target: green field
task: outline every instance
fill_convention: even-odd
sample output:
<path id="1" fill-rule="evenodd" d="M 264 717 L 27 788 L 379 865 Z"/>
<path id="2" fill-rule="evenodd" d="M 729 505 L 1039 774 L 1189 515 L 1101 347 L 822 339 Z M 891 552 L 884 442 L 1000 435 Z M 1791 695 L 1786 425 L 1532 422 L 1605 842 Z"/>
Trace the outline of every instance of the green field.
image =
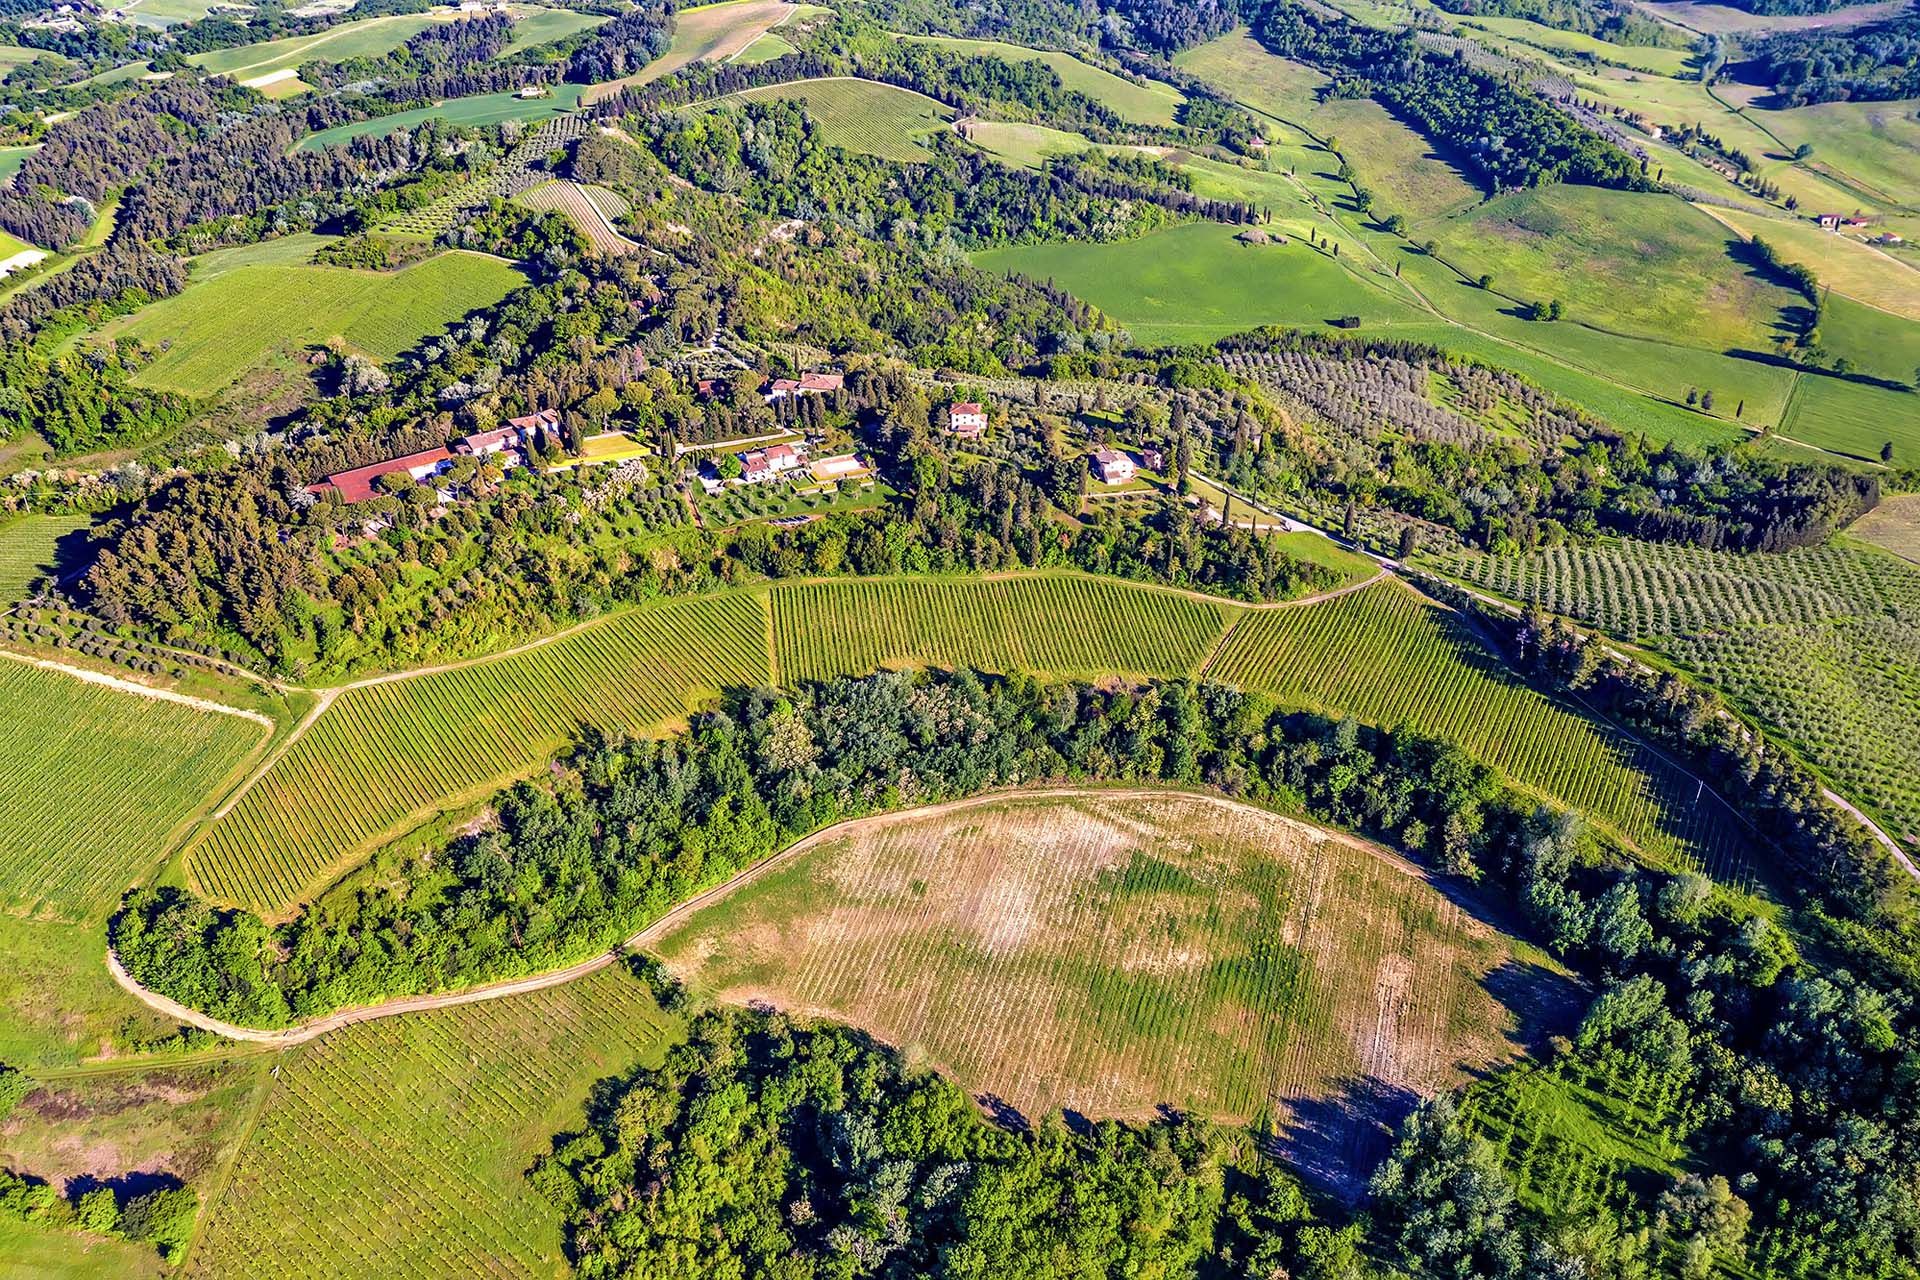
<path id="1" fill-rule="evenodd" d="M 772 61 L 796 51 L 796 47 L 778 34 L 770 31 L 758 37 L 730 60 L 743 65 L 753 66 Z"/>
<path id="2" fill-rule="evenodd" d="M 282 350 L 342 339 L 348 347 L 378 358 L 391 358 L 471 311 L 496 302 L 524 281 L 514 266 L 486 255 L 455 251 L 392 273 L 303 265 L 256 265 L 232 267 L 146 308 L 108 332 L 134 338 L 161 353 L 135 377 L 137 384 L 198 395 L 212 395 Z"/>
<path id="3" fill-rule="evenodd" d="M 39 148 L 35 146 L 23 146 L 0 147 L 0 186 L 8 183 L 24 164 L 27 158 Z"/>
<path id="4" fill-rule="evenodd" d="M 1095 149 L 1099 146 L 1080 134 L 1036 124 L 998 121 L 971 121 L 963 127 L 963 136 L 975 145 L 1009 164 L 1038 169 L 1051 157 L 1071 155 Z"/>
<path id="5" fill-rule="evenodd" d="M 1357 1076 L 1427 1097 L 1517 1054 L 1522 1026 L 1537 1028 L 1558 984 L 1527 953 L 1440 892 L 1421 871 L 1388 851 L 1213 796 L 1095 791 L 989 800 L 935 812 L 909 812 L 831 832 L 749 883 L 688 915 L 645 945 L 697 991 L 729 1000 L 761 999 L 842 1019 L 939 1066 L 971 1094 L 997 1097 L 1032 1119 L 1062 1107 L 1092 1118 L 1145 1115 L 1164 1103 L 1226 1121 L 1275 1120 L 1283 1143 L 1305 1145 L 1295 1123 Z M 1313 1145 L 1378 1147 L 1366 1114 L 1354 1114 Z M 1519 978 L 1501 988 L 1525 1010 L 1503 1005 L 1485 979 L 1502 968 Z M 1364 1178 L 1365 1159 L 1339 1172 L 1349 1186 Z"/>
<path id="6" fill-rule="evenodd" d="M 1806 143 L 1814 146 L 1814 154 L 1804 163 L 1816 172 L 1827 173 L 1883 204 L 1920 205 L 1920 98 L 1898 101 L 1830 103 L 1759 114 L 1766 128 L 1790 148 Z"/>
<path id="7" fill-rule="evenodd" d="M 7 709 L 0 744 L 6 762 L 0 776 L 0 888 L 0 909 L 78 922 L 101 918 L 128 882 L 159 861 L 171 832 L 204 803 L 266 734 L 266 727 L 246 719 L 119 691 L 10 659 L 0 659 L 0 703 Z"/>
<path id="8" fill-rule="evenodd" d="M 1450 740 L 1520 783 L 1594 817 L 1656 860 L 1695 866 L 1734 884 L 1748 882 L 1755 871 L 1734 817 L 1695 782 L 1636 741 L 1524 685 L 1452 616 L 1395 582 L 1355 592 L 1310 608 L 1247 613 L 1206 668 L 1205 676 L 1271 694 L 1284 703 L 1379 724 L 1411 726 Z"/>
<path id="9" fill-rule="evenodd" d="M 458 19 L 449 10 L 437 15 L 422 14 L 392 15 L 347 21 L 310 35 L 296 36 L 193 54 L 186 59 L 211 75 L 226 75 L 245 84 L 296 69 L 300 64 L 317 61 L 336 62 L 358 57 L 378 57 L 399 48 L 414 35 L 441 22 Z"/>
<path id="10" fill-rule="evenodd" d="M 299 143 L 299 150 L 316 150 L 363 136 L 382 137 L 433 118 L 464 127 L 489 126 L 510 120 L 539 121 L 576 109 L 584 85 L 556 85 L 551 96 L 525 100 L 510 92 L 476 95 L 443 101 L 433 105 L 338 126 L 308 136 Z"/>
<path id="11" fill-rule="evenodd" d="M 767 617 L 758 597 L 736 595 L 636 609 L 514 654 L 402 680 L 362 685 L 343 692 L 185 855 L 188 877 L 207 895 L 270 913 L 285 913 L 348 868 L 355 854 L 463 797 L 475 799 L 543 764 L 588 725 L 630 732 L 658 730 L 683 722 L 691 706 L 722 689 L 767 683 Z"/>
<path id="12" fill-rule="evenodd" d="M 220 1198 L 208 1207 L 185 1273 L 197 1277 L 552 1277 L 565 1271 L 558 1211 L 530 1187 L 524 1171 L 575 1120 L 593 1082 L 641 1064 L 656 1065 L 678 1030 L 638 983 L 616 965 L 565 986 L 519 996 L 359 1024 L 287 1053 Z"/>
<path id="13" fill-rule="evenodd" d="M 1849 298 L 1903 317 L 1920 336 L 1920 270 L 1878 249 L 1847 236 L 1821 230 L 1809 220 L 1764 217 L 1739 210 L 1709 208 L 1711 215 L 1731 225 L 1744 236 L 1766 239 L 1787 261 L 1801 264 L 1813 270 L 1821 284 Z"/>
<path id="14" fill-rule="evenodd" d="M 795 99 L 804 103 L 809 115 L 820 125 L 820 137 L 831 146 L 900 162 L 912 162 L 926 156 L 924 139 L 949 127 L 953 112 L 943 104 L 914 91 L 872 81 L 853 79 L 825 79 L 800 81 L 747 90 L 721 101 Z"/>
<path id="15" fill-rule="evenodd" d="M 902 37 L 935 45 L 964 54 L 1018 62 L 1039 61 L 1054 71 L 1066 89 L 1078 91 L 1110 108 L 1124 120 L 1142 124 L 1172 125 L 1186 97 L 1175 88 L 1156 82 L 1142 84 L 1083 61 L 1070 54 L 993 41 L 934 36 Z"/>
<path id="16" fill-rule="evenodd" d="M 30 918 L 0 909 L 0 1059 L 25 1069 L 64 1068 L 95 1057 L 122 1053 L 129 1041 L 161 1039 L 173 1033 L 177 1025 L 128 996 L 110 977 L 105 964 L 106 939 L 103 919 L 118 901 L 118 887 L 90 908 L 94 918 L 86 923 Z"/>
<path id="17" fill-rule="evenodd" d="M 1920 322 L 1909 320 L 1835 294 L 1828 294 L 1823 301 L 1820 326 L 1821 346 L 1829 352 L 1847 357 L 1859 373 L 1913 387 L 1920 379 Z M 1904 410 L 1889 404 L 1888 414 L 1897 418 Z M 1910 410 L 1920 413 L 1920 400 Z"/>
<path id="18" fill-rule="evenodd" d="M 1781 432 L 1790 438 L 1862 460 L 1877 461 L 1885 444 L 1894 444 L 1894 463 L 1907 467 L 1920 460 L 1920 398 L 1908 390 L 1892 390 L 1830 376 L 1812 374 L 1800 376 Z"/>
<path id="19" fill-rule="evenodd" d="M 1700 673 L 1781 733 L 1852 798 L 1879 813 L 1896 837 L 1920 842 L 1920 744 L 1912 730 L 1920 721 L 1920 569 L 1888 555 L 1839 547 L 1807 549 L 1772 555 L 1737 555 L 1624 540 L 1586 548 L 1553 548 L 1513 557 L 1458 556 L 1447 562 L 1448 571 L 1491 591 L 1581 619 L 1622 638 L 1652 645 Z"/>
<path id="20" fill-rule="evenodd" d="M 1562 56 L 1584 56 L 1657 75 L 1683 78 L 1692 71 L 1696 57 L 1690 50 L 1617 44 L 1581 32 L 1562 30 L 1525 19 L 1483 15 L 1461 19 L 1461 25 L 1477 32 L 1485 32 L 1525 47 L 1517 52 L 1523 56 L 1538 49 Z"/>
<path id="21" fill-rule="evenodd" d="M 609 15 L 565 9 L 538 8 L 515 19 L 508 46 L 508 54 L 527 48 L 564 39 L 577 33 L 595 28 L 610 20 Z"/>
<path id="22" fill-rule="evenodd" d="M 615 93 L 624 86 L 647 83 L 699 61 L 729 61 L 743 54 L 776 25 L 826 11 L 817 5 L 789 4 L 782 0 L 726 0 L 720 3 L 681 8 L 674 16 L 672 40 L 667 52 L 637 73 L 589 87 L 583 99 L 589 105 Z"/>
<path id="23" fill-rule="evenodd" d="M 55 571 L 56 550 L 59 543 L 91 525 L 91 518 L 86 516 L 52 516 L 26 515 L 0 524 L 0 607 L 19 600 L 32 582 Z"/>
<path id="24" fill-rule="evenodd" d="M 988 270 L 1052 281 L 1116 318 L 1142 344 L 1201 342 L 1268 324 L 1321 328 L 1331 319 L 1350 314 L 1361 317 L 1363 330 L 1426 318 L 1422 312 L 1356 280 L 1333 259 L 1305 244 L 1250 246 L 1236 242 L 1237 228 L 1207 222 L 1176 226 L 1132 241 L 1112 243 L 1053 243 L 991 250 L 973 255 L 976 264 Z"/>
<path id="25" fill-rule="evenodd" d="M 1425 229 L 1440 242 L 1442 256 L 1471 279 L 1491 272 L 1495 291 L 1523 300 L 1562 299 L 1571 319 L 1614 330 L 1715 350 L 1734 348 L 1769 350 L 1777 338 L 1782 310 L 1804 304 L 1799 295 L 1760 277 L 1732 257 L 1729 247 L 1738 239 L 1721 224 L 1677 198 L 1565 184 L 1498 198 L 1458 218 Z"/>

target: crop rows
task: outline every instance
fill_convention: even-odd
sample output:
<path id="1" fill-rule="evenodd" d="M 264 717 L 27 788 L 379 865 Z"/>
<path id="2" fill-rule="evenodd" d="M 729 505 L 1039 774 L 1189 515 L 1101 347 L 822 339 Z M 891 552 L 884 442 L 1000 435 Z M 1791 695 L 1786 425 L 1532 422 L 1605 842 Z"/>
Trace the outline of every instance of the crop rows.
<path id="1" fill-rule="evenodd" d="M 226 1277 L 551 1276 L 562 1268 L 557 1214 L 525 1183 L 524 1171 L 555 1133 L 573 1125 L 592 1081 L 657 1058 L 671 1025 L 639 985 L 616 965 L 568 985 L 514 997 L 354 1025 L 293 1052 L 283 1063 L 258 1121 L 238 1157 L 226 1194 L 211 1207 L 189 1269 L 193 1275 Z"/>
<path id="2" fill-rule="evenodd" d="M 1104 580 L 1072 576 L 1043 576 L 1006 579 L 851 581 L 776 588 L 772 597 L 779 674 L 782 681 L 819 680 L 841 674 L 920 664 L 1066 676 L 1138 675 L 1173 676 L 1193 673 L 1218 638 L 1233 607 Z"/>
<path id="3" fill-rule="evenodd" d="M 353 687 L 342 693 L 187 854 L 188 873 L 204 893 L 273 913 L 284 912 L 320 888 L 376 839 L 455 800 L 533 770 L 588 726 L 639 733 L 678 722 L 696 699 L 722 689 L 768 681 L 765 606 L 755 597 L 729 596 L 644 607 L 514 654 L 408 678 Z"/>
<path id="4" fill-rule="evenodd" d="M 551 118 L 532 131 L 483 177 L 461 184 L 424 207 L 397 215 L 386 224 L 385 230 L 434 237 L 454 226 L 465 211 L 485 207 L 494 199 L 510 199 L 550 176 L 532 167 L 555 149 L 586 134 L 587 118 L 575 113 Z"/>
<path id="5" fill-rule="evenodd" d="M 536 210 L 561 212 L 576 224 L 596 251 L 607 255 L 618 256 L 632 251 L 639 246 L 611 228 L 611 214 L 603 221 L 602 212 L 583 188 L 568 181 L 557 180 L 538 185 L 517 196 L 518 202 Z"/>
<path id="6" fill-rule="evenodd" d="M 1452 741 L 1520 783 L 1603 821 L 1652 858 L 1690 865 L 1738 883 L 1749 879 L 1748 851 L 1735 816 L 1697 782 L 1633 739 L 1565 707 L 1519 681 L 1452 618 L 1401 587 L 1389 584 L 1355 592 L 1310 608 L 1250 613 L 1238 623 L 1206 673 L 1209 677 L 1271 694 L 1283 702 L 1382 725 L 1407 725 Z"/>
<path id="7" fill-rule="evenodd" d="M 1894 557 L 1834 547 L 1797 550 L 1783 554 L 1739 555 L 1629 541 L 1584 548 L 1550 548 L 1519 556 L 1459 555 L 1444 561 L 1449 572 L 1494 592 L 1584 621 L 1616 635 L 1654 645 L 1695 670 L 1774 726 L 1855 799 L 1876 809 L 1897 837 L 1920 842 L 1920 738 L 1911 731 L 1920 721 L 1920 570 Z"/>
<path id="8" fill-rule="evenodd" d="M 34 581 L 53 571 L 57 543 L 63 538 L 89 526 L 92 518 L 85 516 L 45 516 L 29 515 L 0 526 L 0 605 L 11 604 L 20 599 Z"/>
<path id="9" fill-rule="evenodd" d="M 991 1094 L 1033 1117 L 1062 1106 L 1094 1116 L 1144 1114 L 1163 1101 L 1238 1121 L 1336 1092 L 1341 1082 L 1362 1075 L 1389 1087 L 1429 1094 L 1454 1083 L 1459 1065 L 1504 1057 L 1506 1018 L 1480 980 L 1510 957 L 1503 943 L 1398 861 L 1259 812 L 1192 795 L 1110 797 L 1096 792 L 1068 799 L 1031 797 L 934 816 L 905 816 L 826 843 L 686 920 L 658 944 L 662 958 L 705 990 L 763 993 L 782 1006 L 828 1011 L 941 1063 L 969 1092 Z M 1343 1154 L 1369 1127 L 1359 1115 L 1333 1139 Z"/>
<path id="10" fill-rule="evenodd" d="M 100 916 L 142 869 L 158 861 L 168 834 L 202 803 L 266 732 L 264 726 L 245 719 L 113 690 L 10 660 L 0 660 L 0 857 L 0 908 L 78 921 Z"/>

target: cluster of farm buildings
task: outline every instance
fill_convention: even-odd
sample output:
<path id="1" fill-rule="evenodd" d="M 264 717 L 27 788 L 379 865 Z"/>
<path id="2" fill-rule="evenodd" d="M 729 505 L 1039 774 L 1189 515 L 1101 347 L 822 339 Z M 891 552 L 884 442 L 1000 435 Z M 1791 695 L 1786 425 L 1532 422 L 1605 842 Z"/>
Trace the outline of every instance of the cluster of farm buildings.
<path id="1" fill-rule="evenodd" d="M 467 436 L 453 446 L 419 452 L 335 473 L 308 487 L 309 492 L 321 497 L 336 493 L 342 502 L 351 505 L 380 495 L 376 482 L 383 476 L 405 473 L 416 483 L 425 483 L 446 470 L 457 457 L 468 456 L 491 459 L 506 470 L 524 466 L 537 441 L 559 441 L 560 415 L 555 410 L 544 410 L 511 419 L 506 426 Z"/>

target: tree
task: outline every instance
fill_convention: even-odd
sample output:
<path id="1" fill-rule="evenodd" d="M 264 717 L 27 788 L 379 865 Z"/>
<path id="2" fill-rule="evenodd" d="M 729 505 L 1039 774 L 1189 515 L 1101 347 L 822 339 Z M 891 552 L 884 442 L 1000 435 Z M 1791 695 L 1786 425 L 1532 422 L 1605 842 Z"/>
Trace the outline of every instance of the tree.
<path id="1" fill-rule="evenodd" d="M 5 1120 L 33 1088 L 33 1082 L 27 1074 L 8 1064 L 0 1063 L 0 1121 Z"/>
<path id="2" fill-rule="evenodd" d="M 743 474 L 744 466 L 737 454 L 722 451 L 715 459 L 714 465 L 717 474 L 723 481 L 737 479 Z"/>
<path id="3" fill-rule="evenodd" d="M 95 1187 L 81 1195 L 75 1206 L 75 1222 L 82 1230 L 103 1235 L 115 1234 L 120 1218 L 120 1212 L 114 1192 L 109 1187 Z"/>
<path id="4" fill-rule="evenodd" d="M 1657 1226 L 1660 1239 L 1680 1252 L 1681 1273 L 1689 1280 L 1706 1280 L 1718 1258 L 1736 1256 L 1743 1246 L 1751 1216 L 1749 1205 L 1733 1192 L 1726 1178 L 1718 1174 L 1705 1178 L 1695 1173 L 1682 1174 L 1659 1196 Z"/>
<path id="5" fill-rule="evenodd" d="M 1405 525 L 1400 533 L 1396 559 L 1403 561 L 1409 560 L 1416 550 L 1417 538 L 1417 533 L 1414 525 Z"/>
<path id="6" fill-rule="evenodd" d="M 1480 289 L 1485 290 L 1491 290 L 1494 278 L 1491 273 L 1483 273 L 1478 279 L 1477 284 Z"/>
<path id="7" fill-rule="evenodd" d="M 1890 463 L 1894 460 L 1894 443 L 1890 440 L 1884 443 L 1880 451 L 1880 457 L 1883 462 Z"/>
<path id="8" fill-rule="evenodd" d="M 1711 411 L 1714 406 L 1714 397 L 1711 390 L 1702 391 L 1700 405 L 1703 411 Z"/>
<path id="9" fill-rule="evenodd" d="M 1814 153 L 1814 146 L 1810 143 L 1801 143 L 1794 150 L 1793 155 L 1794 161 L 1804 161 L 1810 158 Z"/>
<path id="10" fill-rule="evenodd" d="M 1386 1244 L 1401 1265 L 1416 1276 L 1448 1280 L 1504 1280 L 1521 1275 L 1523 1242 L 1513 1220 L 1515 1194 L 1492 1146 L 1469 1132 L 1451 1096 L 1444 1096 L 1421 1107 L 1408 1118 L 1393 1149 L 1371 1180 L 1376 1216 Z"/>

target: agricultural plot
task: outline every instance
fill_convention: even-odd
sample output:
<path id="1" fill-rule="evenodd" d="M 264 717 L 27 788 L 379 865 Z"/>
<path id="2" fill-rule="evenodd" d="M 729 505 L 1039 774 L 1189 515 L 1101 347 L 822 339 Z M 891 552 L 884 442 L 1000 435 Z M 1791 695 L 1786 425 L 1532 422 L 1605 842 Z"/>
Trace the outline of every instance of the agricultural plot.
<path id="1" fill-rule="evenodd" d="M 1271 1114 L 1295 1160 L 1347 1192 L 1357 1191 L 1391 1122 L 1412 1104 L 1520 1051 L 1522 1041 L 1567 1017 L 1568 984 L 1523 954 L 1467 903 L 1444 896 L 1417 869 L 1388 851 L 1212 796 L 1095 791 L 986 801 L 890 816 L 832 831 L 742 887 L 678 921 L 647 945 L 698 990 L 846 1019 L 1031 1118 L 1061 1107 L 1092 1117 L 1149 1115 L 1162 1103 L 1239 1123 Z"/>
<path id="2" fill-rule="evenodd" d="M 1856 239 L 1820 230 L 1813 222 L 1767 217 L 1739 210 L 1703 206 L 1713 217 L 1729 225 L 1746 240 L 1758 236 L 1769 242 L 1787 261 L 1802 264 L 1814 271 L 1821 284 L 1846 296 L 1914 322 L 1920 322 L 1920 270 Z"/>
<path id="3" fill-rule="evenodd" d="M 1463 21 L 1462 25 L 1473 30 L 1487 32 L 1522 45 L 1556 54 L 1587 57 L 1653 74 L 1676 77 L 1686 75 L 1692 68 L 1696 56 L 1690 50 L 1617 44 L 1580 32 L 1562 30 L 1526 19 L 1479 15 Z"/>
<path id="4" fill-rule="evenodd" d="M 391 358 L 471 311 L 498 301 L 525 279 L 512 264 L 481 254 L 453 251 L 392 273 L 324 266 L 260 265 L 234 268 L 193 284 L 181 293 L 143 309 L 109 333 L 134 338 L 161 353 L 135 377 L 138 385 L 211 396 L 280 352 L 338 338 L 352 348 L 378 358 Z"/>
<path id="5" fill-rule="evenodd" d="M 586 188 L 567 180 L 554 180 L 529 189 L 515 197 L 516 202 L 532 209 L 554 211 L 565 214 L 579 227 L 595 251 L 612 256 L 629 253 L 640 247 L 616 230 L 607 214 L 602 211 Z"/>
<path id="6" fill-rule="evenodd" d="M 597 27 L 610 20 L 609 15 L 566 9 L 537 8 L 516 18 L 511 33 L 506 56 L 523 49 L 554 42 Z"/>
<path id="7" fill-rule="evenodd" d="M 1527 300 L 1557 298 L 1567 303 L 1570 318 L 1611 329 L 1712 349 L 1770 350 L 1783 309 L 1803 304 L 1798 295 L 1765 279 L 1731 256 L 1729 244 L 1738 238 L 1707 215 L 1673 197 L 1565 184 L 1548 189 L 1503 196 L 1433 229 L 1444 258 L 1472 278 L 1489 272 L 1499 293 Z"/>
<path id="8" fill-rule="evenodd" d="M 820 137 L 828 144 L 849 151 L 907 163 L 925 158 L 925 138 L 948 128 L 954 112 L 947 106 L 914 91 L 873 81 L 848 78 L 798 81 L 743 91 L 720 101 L 789 99 L 801 101 L 820 128 Z"/>
<path id="9" fill-rule="evenodd" d="M 378 57 L 400 47 L 411 37 L 443 21 L 459 20 L 458 14 L 444 9 L 439 14 L 391 15 L 350 21 L 330 27 L 316 34 L 290 37 L 190 55 L 186 60 L 212 75 L 226 75 L 242 83 L 263 82 L 293 74 L 301 64 L 318 61 L 336 62 L 356 57 Z"/>
<path id="10" fill-rule="evenodd" d="M 535 165 L 545 161 L 550 152 L 585 135 L 588 126 L 585 117 L 574 112 L 552 117 L 530 133 L 482 177 L 460 184 L 424 207 L 397 215 L 381 228 L 394 233 L 432 238 L 459 222 L 467 210 L 486 207 L 494 199 L 508 199 L 549 178 L 549 174 Z"/>
<path id="11" fill-rule="evenodd" d="M 1080 134 L 1037 124 L 975 120 L 959 126 L 960 134 L 973 144 L 1011 165 L 1039 169 L 1049 159 L 1098 149 L 1098 145 Z"/>
<path id="12" fill-rule="evenodd" d="M 771 594 L 779 681 L 787 683 L 917 665 L 1028 672 L 1061 677 L 1176 676 L 1194 673 L 1237 610 L 1231 606 L 1095 578 L 1066 575 L 1028 576 L 1000 579 L 861 580 L 775 587 Z"/>
<path id="13" fill-rule="evenodd" d="M 485 1276 L 551 1277 L 564 1269 L 558 1213 L 525 1181 L 525 1169 L 578 1114 L 593 1081 L 643 1064 L 656 1065 L 676 1030 L 638 983 L 617 966 L 570 984 L 520 996 L 358 1024 L 287 1054 L 220 1199 L 203 1210 L 202 1232 L 185 1269 L 195 1277 Z"/>
<path id="14" fill-rule="evenodd" d="M 818 6 L 788 3 L 784 0 L 728 0 L 724 2 L 680 9 L 674 16 L 672 40 L 667 52 L 636 74 L 589 87 L 583 100 L 589 106 L 631 85 L 645 84 L 700 61 L 729 61 L 745 52 L 770 30 L 790 20 L 826 11 Z"/>
<path id="15" fill-rule="evenodd" d="M 0 659 L 0 815 L 0 910 L 69 921 L 98 921 L 137 874 L 158 862 L 171 832 L 202 805 L 268 732 L 253 720 L 119 691 L 12 659 Z"/>
<path id="16" fill-rule="evenodd" d="M 54 516 L 26 515 L 0 525 L 0 607 L 18 601 L 33 582 L 56 572 L 60 545 L 90 526 L 92 518 L 85 516 Z"/>
<path id="17" fill-rule="evenodd" d="M 1656 647 L 1697 671 L 1786 736 L 1802 753 L 1854 799 L 1882 814 L 1896 838 L 1920 842 L 1920 746 L 1911 729 L 1920 722 L 1920 569 L 1888 556 L 1841 547 L 1803 549 L 1783 554 L 1743 556 L 1623 540 L 1587 548 L 1551 548 L 1513 557 L 1457 556 L 1446 561 L 1447 571 L 1490 591 L 1580 619 L 1612 634 Z"/>
<path id="18" fill-rule="evenodd" d="M 1920 565 L 1920 494 L 1885 498 L 1877 508 L 1848 529 L 1850 535 L 1890 551 Z"/>
<path id="19" fill-rule="evenodd" d="M 1765 127 L 1791 149 L 1806 143 L 1815 149 L 1807 165 L 1863 192 L 1880 204 L 1920 205 L 1920 98 L 1900 101 L 1830 103 L 1765 113 Z"/>
<path id="20" fill-rule="evenodd" d="M 271 914 L 287 913 L 347 868 L 372 844 L 449 806 L 532 772 L 589 726 L 638 734 L 679 724 L 695 703 L 721 689 L 768 683 L 767 624 L 763 602 L 752 596 L 726 596 L 637 609 L 503 657 L 348 688 L 207 829 L 186 855 L 187 876 L 206 895 Z"/>
<path id="21" fill-rule="evenodd" d="M 1782 426 L 1782 433 L 1797 441 L 1862 460 L 1878 462 L 1886 444 L 1894 445 L 1894 462 L 1904 467 L 1920 457 L 1920 402 L 1911 391 L 1891 389 L 1842 378 L 1817 374 L 1800 376 Z"/>
<path id="22" fill-rule="evenodd" d="M 1205 671 L 1206 677 L 1270 694 L 1283 703 L 1381 725 L 1405 725 L 1451 740 L 1520 784 L 1598 820 L 1654 860 L 1695 867 L 1736 885 L 1752 881 L 1751 852 L 1736 817 L 1701 784 L 1637 741 L 1546 696 L 1519 680 L 1451 615 L 1398 584 L 1387 583 L 1307 608 L 1248 613 L 1240 620 Z"/>
<path id="23" fill-rule="evenodd" d="M 28 157 L 38 150 L 38 145 L 22 146 L 0 147 L 0 188 L 9 185 Z"/>
<path id="24" fill-rule="evenodd" d="M 1185 96 L 1172 86 L 1154 81 L 1140 82 L 1093 65 L 1067 53 L 1054 50 L 1040 50 L 1004 42 L 937 36 L 911 36 L 902 38 L 935 45 L 968 56 L 990 57 L 1010 62 L 1041 62 L 1056 73 L 1067 90 L 1078 91 L 1110 108 L 1123 119 L 1137 124 L 1173 125 L 1179 108 L 1186 102 Z"/>
<path id="25" fill-rule="evenodd" d="M 1417 320 L 1425 314 L 1383 290 L 1360 282 L 1331 257 L 1304 243 L 1249 245 L 1236 241 L 1237 228 L 1210 223 L 1188 223 L 1132 240 L 1114 243 L 1050 243 L 990 250 L 973 255 L 974 263 L 988 270 L 1052 281 L 1117 319 L 1143 344 L 1205 341 L 1269 324 L 1320 328 L 1339 316 L 1358 315 L 1365 330 Z"/>
<path id="26" fill-rule="evenodd" d="M 319 150 L 328 145 L 341 144 L 362 136 L 381 137 L 435 119 L 459 126 L 488 126 L 511 120 L 542 121 L 578 108 L 582 85 L 554 85 L 550 97 L 526 99 L 510 92 L 473 95 L 367 120 L 351 122 L 309 135 L 299 143 L 299 150 Z"/>

